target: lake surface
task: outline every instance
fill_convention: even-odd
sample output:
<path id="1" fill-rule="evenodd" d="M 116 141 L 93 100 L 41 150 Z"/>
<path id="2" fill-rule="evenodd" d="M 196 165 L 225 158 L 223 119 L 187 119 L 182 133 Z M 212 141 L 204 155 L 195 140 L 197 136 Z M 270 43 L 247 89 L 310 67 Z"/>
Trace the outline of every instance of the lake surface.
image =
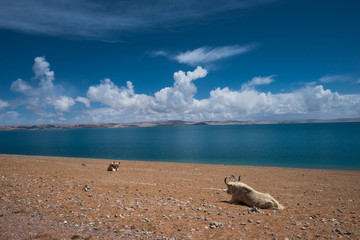
<path id="1" fill-rule="evenodd" d="M 148 161 L 161 161 L 214 164 L 287 167 L 302 168 L 360 170 L 360 123 L 317 123 L 313 124 L 290 124 L 256 125 L 208 126 L 157 127 L 141 128 L 91 129 L 49 130 L 17 131 L 0 131 L 0 154 L 16 154 L 92 158 L 137 160 Z"/>

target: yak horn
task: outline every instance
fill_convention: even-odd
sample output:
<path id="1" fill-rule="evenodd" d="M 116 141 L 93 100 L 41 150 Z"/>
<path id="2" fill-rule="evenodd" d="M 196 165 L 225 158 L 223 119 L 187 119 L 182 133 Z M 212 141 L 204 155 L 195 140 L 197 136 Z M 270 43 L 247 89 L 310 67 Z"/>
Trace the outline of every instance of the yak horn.
<path id="1" fill-rule="evenodd" d="M 226 185 L 228 185 L 227 180 L 228 177 L 225 177 L 224 181 Z"/>
<path id="2" fill-rule="evenodd" d="M 240 181 L 241 176 L 239 175 L 238 180 L 240 183 L 241 179 Z"/>

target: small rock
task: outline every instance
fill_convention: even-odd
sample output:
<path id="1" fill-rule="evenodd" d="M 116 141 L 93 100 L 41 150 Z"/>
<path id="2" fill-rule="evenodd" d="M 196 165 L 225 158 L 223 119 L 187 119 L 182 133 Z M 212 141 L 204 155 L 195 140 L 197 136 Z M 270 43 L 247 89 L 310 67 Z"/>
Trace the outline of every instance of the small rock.
<path id="1" fill-rule="evenodd" d="M 340 229 L 336 228 L 335 231 L 336 232 L 340 234 L 341 235 L 343 235 L 342 231 Z"/>
<path id="2" fill-rule="evenodd" d="M 131 225 L 131 229 L 134 229 L 132 230 L 136 229 L 135 225 Z"/>

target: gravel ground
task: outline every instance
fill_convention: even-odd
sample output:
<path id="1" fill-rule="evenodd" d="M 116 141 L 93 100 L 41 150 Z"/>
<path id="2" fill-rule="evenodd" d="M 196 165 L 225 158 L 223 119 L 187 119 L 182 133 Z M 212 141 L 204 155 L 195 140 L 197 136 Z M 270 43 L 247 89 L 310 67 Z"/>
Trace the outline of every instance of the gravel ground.
<path id="1" fill-rule="evenodd" d="M 233 166 L 126 161 L 122 161 L 118 172 L 106 172 L 107 166 L 112 160 L 84 159 L 10 155 L 0 155 L 0 239 L 334 239 L 338 238 L 351 239 L 360 239 L 360 172 Z M 259 209 L 249 206 L 230 204 L 231 196 L 225 193 L 224 176 L 242 175 L 242 181 L 260 191 L 269 193 L 285 206 L 285 210 L 275 210 Z"/>

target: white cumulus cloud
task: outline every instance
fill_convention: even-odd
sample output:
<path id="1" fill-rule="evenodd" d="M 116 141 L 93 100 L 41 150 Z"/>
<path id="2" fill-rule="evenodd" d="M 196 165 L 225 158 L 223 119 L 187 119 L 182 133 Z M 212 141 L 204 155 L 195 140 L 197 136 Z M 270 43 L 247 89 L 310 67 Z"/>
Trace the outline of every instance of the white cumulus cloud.
<path id="1" fill-rule="evenodd" d="M 6 108 L 10 106 L 11 105 L 7 102 L 0 99 L 0 110 L 4 110 Z"/>
<path id="2" fill-rule="evenodd" d="M 327 112 L 337 107 L 340 101 L 341 101 L 340 96 L 337 92 L 333 93 L 330 89 L 324 89 L 322 85 L 317 85 L 319 86 L 309 87 L 309 86 L 297 92 L 301 95 L 301 98 L 299 97 L 303 102 L 306 107 L 305 111 L 313 112 L 317 112 L 321 111 L 323 112 Z"/>
<path id="3" fill-rule="evenodd" d="M 75 102 L 71 97 L 65 96 L 60 96 L 54 100 L 53 104 L 56 110 L 60 112 L 68 112 L 71 106 L 72 106 L 76 103 Z"/>
<path id="4" fill-rule="evenodd" d="M 187 73 L 180 71 L 174 73 L 174 85 L 171 87 L 166 87 L 155 93 L 155 105 L 151 107 L 156 111 L 164 112 L 169 111 L 182 111 L 186 109 L 189 105 L 193 104 L 194 100 L 194 96 L 197 91 L 197 89 L 193 82 L 195 79 L 203 78 L 207 75 L 207 71 L 201 67 L 197 67 L 193 72 L 189 71 Z"/>
<path id="5" fill-rule="evenodd" d="M 12 91 L 22 93 L 27 95 L 31 94 L 33 89 L 28 83 L 23 80 L 19 78 L 11 84 L 11 89 Z"/>
<path id="6" fill-rule="evenodd" d="M 79 96 L 80 97 L 78 97 L 74 100 L 82 103 L 88 108 L 90 108 L 90 100 L 87 98 Z"/>
<path id="7" fill-rule="evenodd" d="M 53 86 L 54 76 L 54 72 L 49 70 L 51 69 L 49 68 L 50 64 L 45 60 L 45 57 L 36 57 L 34 60 L 33 70 L 35 74 L 35 79 L 39 79 L 40 81 L 40 87 L 46 90 L 52 89 L 54 85 Z"/>
<path id="8" fill-rule="evenodd" d="M 193 71 L 187 72 L 179 71 L 174 73 L 174 82 L 173 86 L 166 87 L 160 90 L 153 95 L 136 94 L 131 83 L 127 82 L 127 87 L 118 87 L 109 79 L 104 80 L 98 85 L 90 87 L 87 94 L 89 100 L 102 103 L 105 107 L 87 110 L 79 119 L 89 119 L 93 121 L 110 122 L 123 122 L 146 121 L 179 119 L 192 121 L 213 120 L 250 120 L 277 119 L 332 118 L 360 116 L 360 95 L 343 95 L 325 88 L 321 85 L 309 85 L 288 93 L 267 93 L 256 90 L 256 86 L 269 84 L 274 81 L 273 75 L 265 77 L 256 77 L 245 83 L 240 90 L 232 90 L 228 87 L 212 89 L 207 99 L 196 99 L 197 88 L 194 80 L 206 77 L 207 71 L 199 66 Z"/>
<path id="9" fill-rule="evenodd" d="M 26 109 L 43 117 L 53 117 L 57 115 L 52 111 L 48 109 L 51 107 L 58 113 L 68 112 L 71 106 L 72 106 L 76 103 L 71 97 L 62 95 L 62 87 L 54 84 L 55 78 L 54 72 L 50 70 L 50 64 L 46 61 L 45 57 L 37 57 L 34 59 L 33 70 L 35 74 L 33 80 L 38 84 L 31 84 L 25 81 L 20 78 L 15 81 L 11 84 L 11 90 L 18 93 L 22 94 L 23 96 L 21 101 L 17 101 L 22 105 L 25 105 Z"/>
<path id="10" fill-rule="evenodd" d="M 122 88 L 118 88 L 110 79 L 105 79 L 98 85 L 89 87 L 87 94 L 88 99 L 91 101 L 99 102 L 106 105 L 110 106 L 115 109 L 119 110 L 123 108 L 145 108 L 152 102 L 152 98 L 146 95 L 142 94 L 135 94 L 133 86 L 130 81 L 127 82 L 127 86 Z"/>

